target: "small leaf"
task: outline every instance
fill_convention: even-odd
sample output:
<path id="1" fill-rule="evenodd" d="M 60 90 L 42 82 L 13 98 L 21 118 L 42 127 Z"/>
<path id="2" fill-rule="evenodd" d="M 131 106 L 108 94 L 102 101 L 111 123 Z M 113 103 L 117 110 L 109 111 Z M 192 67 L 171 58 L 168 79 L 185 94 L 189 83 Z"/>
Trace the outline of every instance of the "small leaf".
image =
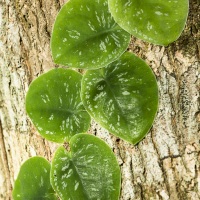
<path id="1" fill-rule="evenodd" d="M 50 183 L 50 163 L 45 159 L 41 157 L 36 156 L 29 159 L 21 166 L 20 171 L 14 185 L 14 188 L 12 193 L 13 197 L 14 200 L 56 200 L 57 198 Z"/>
<path id="2" fill-rule="evenodd" d="M 53 187 L 60 197 L 62 199 L 92 200 L 118 200 L 120 191 L 120 169 L 116 159 L 113 153 L 107 144 L 101 140 L 94 136 L 87 134 L 79 134 L 72 137 L 70 141 L 70 145 L 71 151 L 69 152 L 63 147 L 59 147 L 55 154 L 52 162 L 51 175 L 51 182 Z"/>
<path id="3" fill-rule="evenodd" d="M 108 0 L 108 4 L 111 12 L 113 16 L 116 21 L 123 29 L 127 31 L 134 36 L 151 43 L 162 45 L 167 45 L 172 42 L 176 40 L 180 35 L 184 28 L 188 14 L 189 2 L 188 0 L 162 0 L 164 1 L 156 0 L 144 0 L 140 1 L 136 0 Z"/>
<path id="4" fill-rule="evenodd" d="M 107 0 L 69 0 L 62 8 L 58 14 L 54 26 L 51 39 L 51 45 L 52 55 L 55 63 L 69 66 L 75 68 L 85 68 L 90 69 L 103 67 L 115 60 L 127 49 L 130 39 L 130 35 L 116 24 L 108 10 L 108 5 Z"/>
<path id="5" fill-rule="evenodd" d="M 81 83 L 82 75 L 74 70 L 66 69 L 54 69 L 42 75 L 32 82 L 26 97 L 26 109 L 29 116 L 41 135 L 45 138 L 51 141 L 58 142 L 63 142 L 68 141 L 74 134 L 86 132 L 88 130 L 90 123 L 90 116 L 86 111 L 83 105 L 80 97 Z"/>
<path id="6" fill-rule="evenodd" d="M 82 100 L 85 107 L 94 119 L 105 128 L 117 136 L 133 144 L 135 144 L 143 138 L 149 130 L 152 124 L 157 111 L 158 103 L 158 90 L 155 77 L 151 69 L 145 62 L 134 55 L 134 54 L 127 52 L 121 56 L 118 60 L 112 63 L 105 68 L 94 70 L 88 70 L 83 77 L 82 82 Z"/>

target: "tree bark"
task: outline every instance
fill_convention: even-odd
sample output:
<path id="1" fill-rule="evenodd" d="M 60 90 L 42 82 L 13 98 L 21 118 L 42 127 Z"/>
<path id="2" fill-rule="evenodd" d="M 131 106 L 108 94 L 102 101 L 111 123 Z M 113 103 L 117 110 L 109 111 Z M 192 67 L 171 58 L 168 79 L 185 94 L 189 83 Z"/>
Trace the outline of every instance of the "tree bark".
<path id="1" fill-rule="evenodd" d="M 199 124 L 200 120 L 199 101 L 199 93 L 200 87 L 199 82 L 200 50 L 200 9 L 199 0 L 191 0 L 187 24 L 184 31 L 178 40 L 167 47 L 158 46 L 147 43 L 133 37 L 128 50 L 135 53 L 149 64 L 156 75 L 158 83 L 160 98 L 158 114 L 151 130 L 141 142 L 135 146 L 129 144 L 110 134 L 93 121 L 89 132 L 96 135 L 106 141 L 116 155 L 121 168 L 122 178 L 121 200 L 189 200 L 200 200 L 200 141 Z M 50 37 L 53 23 L 58 12 L 65 1 L 60 0 L 1 0 L 0 5 L 0 156 L 0 199 L 12 199 L 11 194 L 14 182 L 18 174 L 21 164 L 30 157 L 37 155 L 43 156 L 50 161 L 54 152 L 58 145 L 47 141 L 39 135 L 25 112 L 25 96 L 31 81 L 41 74 L 55 67 L 50 53 Z"/>

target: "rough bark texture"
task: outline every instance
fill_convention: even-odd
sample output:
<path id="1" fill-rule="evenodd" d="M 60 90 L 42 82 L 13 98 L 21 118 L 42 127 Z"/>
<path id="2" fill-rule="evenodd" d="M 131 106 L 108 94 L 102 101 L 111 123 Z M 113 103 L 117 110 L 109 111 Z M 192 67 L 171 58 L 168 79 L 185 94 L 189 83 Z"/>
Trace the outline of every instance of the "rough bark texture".
<path id="1" fill-rule="evenodd" d="M 179 39 L 167 47 L 155 46 L 133 38 L 128 50 L 135 53 L 146 61 L 153 69 L 157 77 L 160 95 L 160 103 L 157 117 L 152 128 L 145 138 L 138 145 L 133 146 L 111 135 L 93 121 L 90 132 L 104 139 L 108 143 L 115 153 L 121 166 L 122 180 L 121 200 L 155 200 L 160 199 L 169 200 L 196 200 L 200 199 L 200 141 L 199 124 L 200 120 L 199 101 L 199 77 L 200 57 L 199 53 L 200 47 L 200 9 L 199 0 L 191 0 L 189 16 L 185 30 Z M 40 155 L 50 160 L 57 145 L 41 138 L 27 116 L 25 110 L 25 95 L 31 81 L 44 72 L 55 67 L 51 57 L 50 48 L 50 37 L 53 23 L 56 15 L 65 1 L 53 0 L 0 0 L 0 7 L 0 156 L 0 199 L 11 199 L 12 188 L 22 163 L 31 156 Z"/>

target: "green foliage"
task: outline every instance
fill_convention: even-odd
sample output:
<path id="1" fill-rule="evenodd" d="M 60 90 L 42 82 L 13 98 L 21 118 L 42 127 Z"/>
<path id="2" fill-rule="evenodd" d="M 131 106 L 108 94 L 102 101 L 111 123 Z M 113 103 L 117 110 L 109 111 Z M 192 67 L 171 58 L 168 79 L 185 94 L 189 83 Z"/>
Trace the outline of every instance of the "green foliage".
<path id="1" fill-rule="evenodd" d="M 130 40 L 130 33 L 139 38 L 155 44 L 167 45 L 178 38 L 184 27 L 188 11 L 188 0 L 169 0 L 165 1 L 153 0 L 145 0 L 141 1 L 133 0 L 69 0 L 62 8 L 58 14 L 54 26 L 51 39 L 51 47 L 53 59 L 57 64 L 67 65 L 68 67 L 90 69 L 83 75 L 71 69 L 54 69 L 42 75 L 31 83 L 26 98 L 26 110 L 33 123 L 41 135 L 48 140 L 60 143 L 70 142 L 67 150 L 62 146 L 57 149 L 52 162 L 52 166 L 42 157 L 34 157 L 26 161 L 22 166 L 14 186 L 13 195 L 14 200 L 52 200 L 57 199 L 54 189 L 62 200 L 118 200 L 120 193 L 120 168 L 112 151 L 103 141 L 92 135 L 84 134 L 89 128 L 90 122 L 90 115 L 101 125 L 115 135 L 133 144 L 138 143 L 146 134 L 152 126 L 158 107 L 158 88 L 154 74 L 148 65 L 142 60 L 130 52 L 124 53 Z"/>
<path id="2" fill-rule="evenodd" d="M 14 185 L 14 189 L 12 194 L 14 200 L 55 200 L 57 199 L 54 191 L 50 183 L 50 165 L 48 161 L 41 157 L 34 157 L 29 159 L 21 166 L 20 171 Z"/>
<path id="3" fill-rule="evenodd" d="M 80 96 L 81 85 L 82 75 L 74 70 L 68 69 L 54 69 L 42 75 L 32 82 L 29 88 L 26 98 L 26 109 L 29 116 L 41 135 L 45 138 L 51 141 L 58 142 L 64 142 L 68 141 L 74 134 L 86 132 L 88 130 L 90 123 L 90 117 L 83 106 Z"/>
<path id="4" fill-rule="evenodd" d="M 103 67 L 110 63 L 119 57 L 127 48 L 130 41 L 130 35 L 116 24 L 108 10 L 108 5 L 107 0 L 71 0 L 63 6 L 58 15 L 55 22 L 51 39 L 51 47 L 53 58 L 55 63 L 69 66 L 75 68 L 84 68 L 91 69 Z"/>
<path id="5" fill-rule="evenodd" d="M 51 175 L 51 182 L 53 187 L 60 197 L 62 199 L 92 200 L 116 200 L 119 198 L 120 188 L 120 169 L 117 161 L 113 153 L 108 145 L 104 142 L 96 137 L 91 135 L 85 134 L 79 134 L 72 137 L 70 141 L 70 151 L 68 151 L 63 147 L 58 148 L 55 154 L 52 162 Z"/>
<path id="6" fill-rule="evenodd" d="M 109 7 L 112 14 L 115 20 L 122 28 L 138 38 L 147 41 L 151 43 L 162 45 L 167 45 L 176 40 L 180 35 L 184 28 L 186 21 L 188 13 L 189 1 L 187 0 L 144 0 L 140 1 L 136 0 L 108 0 Z"/>
<path id="7" fill-rule="evenodd" d="M 141 140 L 146 134 L 152 125 L 158 106 L 158 89 L 156 80 L 151 69 L 145 62 L 134 55 L 134 54 L 128 52 L 124 54 L 116 61 L 104 68 L 95 70 L 88 70 L 83 77 L 82 84 L 82 90 L 81 92 L 83 103 L 85 107 L 95 120 L 112 133 L 129 142 L 135 144 Z"/>

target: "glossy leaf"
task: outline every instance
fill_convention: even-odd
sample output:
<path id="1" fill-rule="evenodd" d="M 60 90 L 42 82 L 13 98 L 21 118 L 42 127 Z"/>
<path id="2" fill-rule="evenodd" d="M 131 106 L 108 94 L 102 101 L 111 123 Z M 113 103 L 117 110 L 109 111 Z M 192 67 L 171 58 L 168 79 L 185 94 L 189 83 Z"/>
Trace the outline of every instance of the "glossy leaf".
<path id="1" fill-rule="evenodd" d="M 59 147 L 55 154 L 52 162 L 51 177 L 51 182 L 53 187 L 60 197 L 62 199 L 69 200 L 67 199 L 88 200 L 118 200 L 120 191 L 120 169 L 116 159 L 113 153 L 107 144 L 103 141 L 92 135 L 86 134 L 79 134 L 72 137 L 70 141 L 70 151 L 68 151 L 63 147 Z"/>
<path id="2" fill-rule="evenodd" d="M 54 69 L 42 75 L 32 82 L 28 91 L 26 98 L 26 109 L 29 116 L 41 135 L 45 138 L 51 141 L 58 142 L 63 142 L 68 141 L 74 134 L 86 132 L 88 130 L 90 123 L 90 116 L 85 110 L 80 97 L 81 83 L 82 75 L 74 70 L 66 69 Z"/>
<path id="3" fill-rule="evenodd" d="M 57 199 L 54 191 L 50 183 L 50 163 L 42 157 L 37 157 L 37 156 L 29 159 L 21 166 L 20 171 L 14 185 L 13 194 L 12 192 L 13 198 L 15 200 L 55 200 Z"/>
<path id="4" fill-rule="evenodd" d="M 127 49 L 130 39 L 130 35 L 116 24 L 108 10 L 108 5 L 107 0 L 69 0 L 62 8 L 58 14 L 54 26 L 51 39 L 51 47 L 53 58 L 55 63 L 69 66 L 75 68 L 85 68 L 90 69 L 103 67 L 115 60 Z"/>
<path id="5" fill-rule="evenodd" d="M 189 4 L 188 0 L 144 0 L 140 1 L 136 0 L 108 0 L 109 7 L 112 14 L 117 23 L 124 29 L 133 35 L 139 38 L 152 43 L 162 45 L 167 45 L 172 42 L 176 40 L 180 35 L 184 28 L 186 21 L 188 13 L 188 4 Z"/>
<path id="6" fill-rule="evenodd" d="M 145 62 L 134 55 L 134 54 L 127 52 L 121 56 L 118 60 L 112 63 L 105 68 L 94 70 L 88 70 L 83 77 L 82 84 L 82 98 L 84 106 L 94 119 L 105 128 L 117 136 L 133 144 L 135 144 L 143 138 L 149 130 L 153 122 L 157 111 L 158 103 L 158 90 L 155 77 L 151 69 Z"/>

